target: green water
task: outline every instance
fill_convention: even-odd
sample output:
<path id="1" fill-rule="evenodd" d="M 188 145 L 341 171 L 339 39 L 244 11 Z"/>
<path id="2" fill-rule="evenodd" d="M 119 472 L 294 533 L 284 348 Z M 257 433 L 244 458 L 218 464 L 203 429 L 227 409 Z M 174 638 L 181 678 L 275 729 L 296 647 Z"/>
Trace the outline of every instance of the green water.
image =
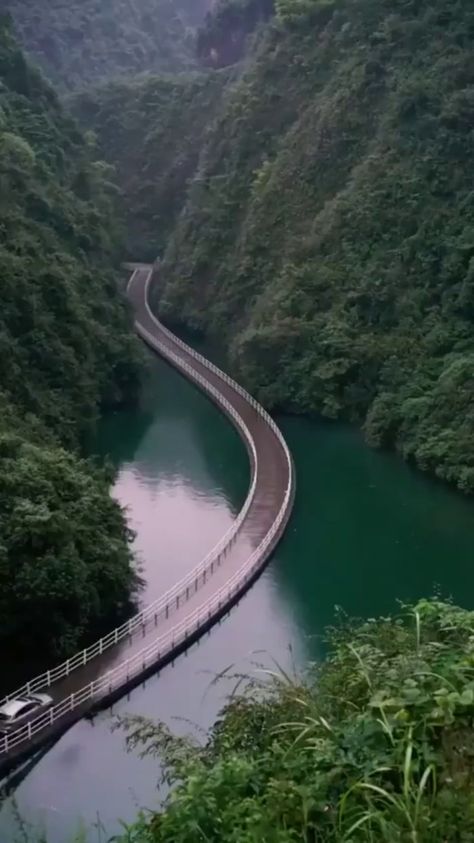
<path id="1" fill-rule="evenodd" d="M 264 575 L 227 618 L 187 654 L 119 703 L 113 713 L 137 713 L 163 718 L 179 731 L 190 730 L 189 720 L 206 727 L 214 718 L 230 686 L 223 681 L 213 685 L 212 678 L 225 668 L 252 671 L 275 658 L 282 666 L 298 669 L 309 659 L 321 656 L 323 628 L 333 620 L 336 604 L 352 615 L 370 616 L 394 610 L 398 599 L 409 600 L 438 590 L 466 606 L 474 606 L 474 504 L 408 468 L 395 457 L 369 450 L 355 430 L 341 426 L 283 417 L 279 420 L 295 459 L 298 486 L 295 511 L 286 535 Z M 150 376 L 139 410 L 107 419 L 101 428 L 97 449 L 110 455 L 118 470 L 115 494 L 128 509 L 131 524 L 137 532 L 136 549 L 147 583 L 146 599 L 152 599 L 198 561 L 227 528 L 246 495 L 248 468 L 244 448 L 230 425 L 200 393 L 161 362 L 152 358 Z M 108 835 L 118 831 L 117 818 L 132 819 L 140 805 L 156 806 L 156 764 L 125 754 L 122 733 L 111 730 L 111 715 L 107 711 L 91 722 L 83 721 L 70 730 L 25 779 L 16 793 L 22 816 L 48 828 L 50 843 L 66 843 L 81 818 L 88 827 L 99 815 Z M 7 808 L 0 817 L 0 840 L 12 839 L 12 815 Z M 89 840 L 107 839 L 91 830 Z"/>
<path id="2" fill-rule="evenodd" d="M 279 419 L 294 456 L 298 474 L 298 497 L 292 526 L 278 553 L 276 565 L 278 580 L 297 613 L 299 629 L 306 634 L 320 633 L 334 619 L 334 606 L 340 606 L 351 615 L 365 617 L 392 611 L 400 600 L 411 600 L 438 592 L 466 606 L 474 606 L 474 503 L 408 467 L 394 455 L 377 452 L 367 448 L 358 432 L 346 427 L 293 419 Z"/>

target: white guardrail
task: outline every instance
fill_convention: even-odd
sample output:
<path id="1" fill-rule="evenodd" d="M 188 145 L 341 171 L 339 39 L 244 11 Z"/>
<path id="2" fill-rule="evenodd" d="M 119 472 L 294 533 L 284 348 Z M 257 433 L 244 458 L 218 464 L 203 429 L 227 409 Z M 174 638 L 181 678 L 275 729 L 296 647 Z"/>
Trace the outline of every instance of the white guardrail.
<path id="1" fill-rule="evenodd" d="M 0 756 L 13 750 L 88 701 L 108 694 L 139 675 L 148 667 L 172 652 L 224 607 L 245 585 L 255 574 L 287 515 L 292 496 L 294 478 L 292 459 L 285 440 L 275 422 L 254 398 L 225 373 L 166 329 L 152 313 L 148 303 L 148 291 L 152 276 L 151 270 L 146 283 L 146 303 L 149 314 L 160 330 L 191 356 L 220 377 L 250 403 L 265 420 L 279 441 L 284 451 L 288 467 L 288 483 L 280 510 L 272 526 L 260 544 L 241 567 L 219 591 L 170 630 L 134 655 L 61 701 L 46 712 L 18 729 L 0 738 Z M 218 401 L 242 432 L 250 452 L 253 474 L 252 482 L 244 505 L 232 527 L 200 564 L 162 597 L 103 638 L 54 669 L 46 672 L 6 697 L 5 701 L 22 694 L 36 691 L 50 686 L 93 659 L 146 625 L 151 619 L 156 626 L 163 619 L 167 619 L 203 585 L 221 563 L 236 537 L 252 503 L 256 488 L 258 465 L 256 449 L 251 435 L 241 416 L 220 392 L 193 368 L 136 322 L 137 330 L 143 339 L 156 348 Z"/>
<path id="2" fill-rule="evenodd" d="M 244 504 L 237 518 L 226 533 L 199 564 L 161 597 L 154 601 L 119 627 L 56 667 L 41 674 L 10 693 L 0 701 L 0 704 L 21 695 L 39 691 L 70 675 L 74 670 L 85 665 L 123 640 L 133 635 L 138 630 L 142 631 L 151 620 L 156 625 L 169 618 L 172 613 L 201 586 L 221 563 L 235 539 L 252 503 L 256 488 L 258 464 L 255 446 L 249 430 L 240 416 L 224 396 L 193 369 L 137 323 L 136 328 L 139 334 L 183 371 L 215 398 L 231 417 L 239 428 L 248 446 L 251 457 L 252 481 Z M 158 323 L 165 333 L 170 333 Z"/>

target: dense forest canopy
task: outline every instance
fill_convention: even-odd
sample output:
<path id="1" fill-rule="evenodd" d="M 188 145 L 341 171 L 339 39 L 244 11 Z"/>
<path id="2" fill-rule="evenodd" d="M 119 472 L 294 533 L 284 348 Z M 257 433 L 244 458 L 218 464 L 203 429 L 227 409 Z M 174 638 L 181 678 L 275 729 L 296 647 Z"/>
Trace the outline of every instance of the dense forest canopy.
<path id="1" fill-rule="evenodd" d="M 189 181 L 195 173 L 199 155 L 208 126 L 218 107 L 227 76 L 222 72 L 141 77 L 112 83 L 85 91 L 70 98 L 69 105 L 83 126 L 94 131 L 101 154 L 113 164 L 120 189 L 126 228 L 127 251 L 132 258 L 138 255 L 143 260 L 153 260 L 163 252 L 185 200 Z"/>
<path id="2" fill-rule="evenodd" d="M 11 12 L 17 34 L 28 53 L 38 62 L 50 80 L 61 89 L 71 89 L 121 76 L 127 76 L 142 72 L 166 72 L 190 69 L 195 65 L 194 31 L 210 7 L 210 0 L 73 0 L 6 0 L 6 8 Z"/>
<path id="3" fill-rule="evenodd" d="M 0 17 L 0 276 L 2 280 L 2 306 L 0 316 L 0 644 L 31 638 L 61 653 L 78 642 L 87 624 L 105 616 L 114 601 L 118 607 L 127 599 L 133 579 L 128 533 L 121 510 L 108 496 L 108 477 L 74 454 L 94 428 L 100 409 L 132 401 L 137 392 L 141 358 L 130 328 L 130 317 L 117 292 L 115 267 L 119 258 L 120 228 L 114 209 L 115 188 L 110 182 L 110 168 L 96 161 L 94 149 L 61 107 L 54 92 L 24 58 L 13 37 L 7 17 Z M 44 617 L 41 635 L 31 622 L 32 615 Z M 115 578 L 116 588 L 110 590 L 110 581 Z"/>
<path id="4" fill-rule="evenodd" d="M 362 424 L 371 443 L 396 447 L 407 459 L 470 492 L 474 491 L 474 197 L 471 174 L 474 122 L 474 6 L 465 0 L 277 0 L 275 18 L 259 41 L 257 52 L 227 90 L 204 140 L 196 176 L 165 258 L 166 291 L 161 304 L 162 314 L 232 340 L 232 359 L 241 379 L 268 405 L 350 419 Z"/>
<path id="5" fill-rule="evenodd" d="M 0 642 L 14 642 L 15 651 L 32 651 L 32 632 L 34 637 L 33 649 L 40 655 L 69 653 L 97 629 L 123 613 L 135 584 L 129 549 L 130 535 L 121 510 L 109 495 L 110 477 L 61 448 L 34 445 L 13 434 L 2 434 L 0 438 L 0 615 L 1 619 Z"/>

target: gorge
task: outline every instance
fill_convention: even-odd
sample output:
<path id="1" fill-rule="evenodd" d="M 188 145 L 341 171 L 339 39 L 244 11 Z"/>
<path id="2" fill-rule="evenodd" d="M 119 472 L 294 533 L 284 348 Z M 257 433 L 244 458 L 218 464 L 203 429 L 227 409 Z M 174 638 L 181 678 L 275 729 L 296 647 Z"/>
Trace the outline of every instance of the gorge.
<path id="1" fill-rule="evenodd" d="M 151 749 L 142 762 L 124 752 L 124 733 L 111 731 L 108 713 L 78 722 L 42 760 L 17 789 L 21 814 L 32 820 L 36 837 L 44 814 L 52 843 L 73 835 L 79 813 L 87 823 L 86 840 L 118 834 L 134 843 L 311 840 L 440 843 L 451 837 L 467 843 L 471 830 L 469 735 L 474 711 L 471 662 L 474 455 L 471 158 L 474 14 L 468 0 L 221 0 L 202 21 L 209 5 L 121 0 L 109 5 L 52 3 L 48 12 L 9 0 L 11 21 L 2 18 L 0 112 L 0 266 L 6 289 L 1 377 L 3 474 L 0 516 L 0 575 L 3 579 L 3 642 L 19 635 L 39 594 L 37 624 L 57 652 L 72 652 L 94 622 L 126 610 L 127 599 L 154 600 L 190 570 L 237 519 L 248 483 L 246 454 L 226 420 L 175 373 L 139 352 L 117 285 L 121 260 L 160 258 L 160 279 L 151 306 L 170 328 L 229 372 L 275 414 L 292 451 L 299 482 L 294 514 L 285 538 L 260 581 L 209 637 L 118 705 L 114 712 L 162 718 L 161 727 L 127 720 L 131 744 Z M 107 580 L 100 562 L 109 536 L 115 536 L 114 599 L 106 609 Z M 24 58 L 13 40 L 12 29 L 61 92 L 62 102 Z M 113 472 L 85 455 L 109 454 L 118 471 L 112 499 L 107 495 Z M 8 805 L 1 814 L 2 835 L 15 839 Z M 155 796 L 156 777 L 161 769 L 174 787 Z M 136 592 L 132 552 L 145 581 L 142 595 Z M 337 616 L 339 624 L 328 645 L 322 632 Z M 263 669 L 268 678 L 265 695 L 257 688 Z M 240 691 L 222 712 L 227 691 Z M 90 829 L 97 810 L 104 828 Z M 153 808 L 137 819 L 137 805 Z M 18 578 L 18 558 L 29 575 Z"/>

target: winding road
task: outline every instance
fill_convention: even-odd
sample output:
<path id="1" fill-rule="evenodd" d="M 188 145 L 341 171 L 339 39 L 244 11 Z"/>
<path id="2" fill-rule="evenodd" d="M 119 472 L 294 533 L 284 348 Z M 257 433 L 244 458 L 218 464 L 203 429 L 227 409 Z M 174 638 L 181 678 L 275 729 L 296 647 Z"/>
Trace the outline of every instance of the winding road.
<path id="1" fill-rule="evenodd" d="M 33 679 L 10 694 L 2 702 L 24 693 L 47 691 L 55 701 L 52 708 L 4 736 L 0 736 L 0 777 L 48 742 L 53 740 L 89 711 L 108 704 L 184 650 L 227 612 L 261 572 L 283 534 L 292 510 L 295 487 L 293 463 L 285 441 L 274 421 L 253 398 L 227 375 L 180 340 L 161 324 L 149 307 L 149 291 L 153 278 L 153 267 L 136 264 L 129 282 L 128 295 L 135 312 L 135 329 L 143 341 L 207 394 L 235 425 L 247 448 L 251 470 L 249 491 L 241 511 L 227 533 L 198 565 L 168 592 L 121 626 L 62 664 Z"/>

